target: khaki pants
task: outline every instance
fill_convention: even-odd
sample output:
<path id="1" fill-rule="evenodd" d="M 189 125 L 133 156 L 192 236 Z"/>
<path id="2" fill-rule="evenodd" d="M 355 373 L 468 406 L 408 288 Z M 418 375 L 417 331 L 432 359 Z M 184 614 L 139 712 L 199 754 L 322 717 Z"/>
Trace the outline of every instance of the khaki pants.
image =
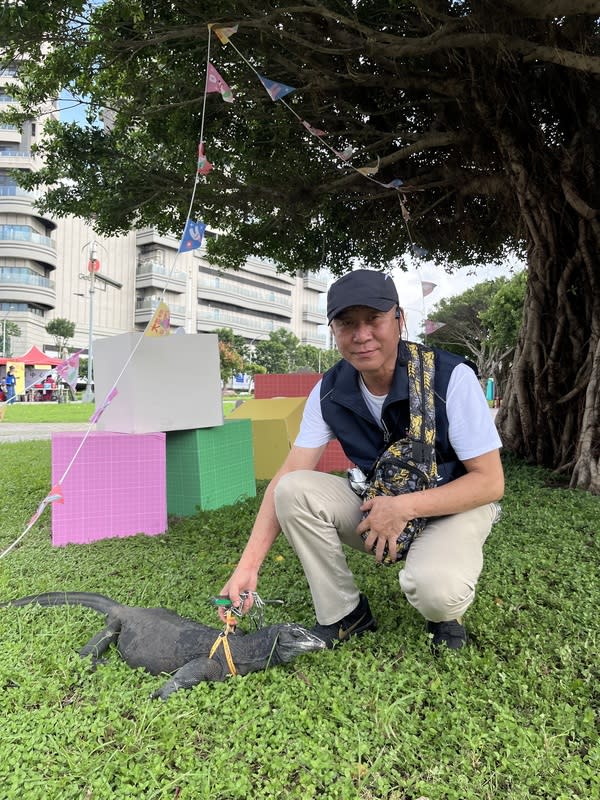
<path id="1" fill-rule="evenodd" d="M 281 478 L 275 490 L 276 513 L 282 530 L 301 561 L 311 592 L 318 622 L 325 625 L 337 622 L 356 607 L 359 601 L 359 590 L 347 564 L 342 544 L 364 551 L 366 557 L 375 557 L 365 552 L 362 540 L 355 530 L 361 519 L 361 500 L 350 488 L 345 478 L 315 471 L 300 470 L 288 473 Z M 413 542 L 399 576 L 400 586 L 408 601 L 428 620 L 436 622 L 454 619 L 461 616 L 474 600 L 476 584 L 483 565 L 482 547 L 490 531 L 495 512 L 493 504 L 487 505 L 459 514 L 431 519 L 426 528 Z"/>

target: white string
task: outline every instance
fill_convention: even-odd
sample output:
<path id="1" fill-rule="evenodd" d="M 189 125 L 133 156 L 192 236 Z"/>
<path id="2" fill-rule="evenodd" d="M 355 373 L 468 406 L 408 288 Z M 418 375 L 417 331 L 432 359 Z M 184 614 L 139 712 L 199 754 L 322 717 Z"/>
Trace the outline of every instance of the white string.
<path id="1" fill-rule="evenodd" d="M 116 378 L 100 405 L 96 404 L 96 408 L 101 408 L 108 400 L 112 392 L 117 388 L 118 384 L 142 342 L 153 320 L 152 316 L 144 330 L 132 349 Z M 94 427 L 95 422 L 90 422 L 78 446 L 59 480 L 56 485 L 61 485 L 66 479 L 76 461 L 78 456 Z M 210 56 L 210 30 L 209 30 L 205 87 L 202 110 L 199 146 L 203 139 L 206 108 L 206 99 L 208 84 L 208 68 Z M 40 518 L 41 513 L 29 523 L 25 529 L 5 550 L 0 553 L 0 560 L 13 550 Z M 178 249 L 173 260 L 173 263 L 168 273 L 165 285 L 159 297 L 159 306 L 163 301 L 168 288 L 181 251 Z M 190 219 L 195 201 L 196 191 L 200 176 L 196 174 L 190 202 L 186 219 Z M 51 506 L 51 501 L 46 504 Z"/>

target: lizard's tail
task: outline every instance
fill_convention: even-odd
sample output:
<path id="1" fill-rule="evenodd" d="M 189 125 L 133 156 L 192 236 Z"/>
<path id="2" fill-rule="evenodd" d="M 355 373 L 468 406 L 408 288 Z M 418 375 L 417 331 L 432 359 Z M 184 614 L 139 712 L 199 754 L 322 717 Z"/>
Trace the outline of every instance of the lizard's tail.
<path id="1" fill-rule="evenodd" d="M 103 614 L 107 614 L 120 605 L 120 604 L 108 597 L 100 594 L 81 592 L 73 592 L 65 591 L 63 592 L 48 592 L 24 597 L 5 602 L 0 603 L 0 607 L 13 606 L 23 606 L 36 603 L 43 606 L 52 606 L 75 605 L 88 607 Z"/>

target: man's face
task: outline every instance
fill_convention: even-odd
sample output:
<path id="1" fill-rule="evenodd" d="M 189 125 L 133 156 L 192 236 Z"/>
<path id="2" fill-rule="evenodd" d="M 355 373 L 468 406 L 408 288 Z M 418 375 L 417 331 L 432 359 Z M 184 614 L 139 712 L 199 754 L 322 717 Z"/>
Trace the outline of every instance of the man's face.
<path id="1" fill-rule="evenodd" d="M 331 326 L 338 348 L 342 356 L 361 373 L 372 373 L 382 371 L 393 371 L 396 361 L 398 344 L 400 337 L 400 321 L 396 317 L 396 307 L 384 312 L 365 306 L 353 306 L 346 309 L 332 321 Z"/>

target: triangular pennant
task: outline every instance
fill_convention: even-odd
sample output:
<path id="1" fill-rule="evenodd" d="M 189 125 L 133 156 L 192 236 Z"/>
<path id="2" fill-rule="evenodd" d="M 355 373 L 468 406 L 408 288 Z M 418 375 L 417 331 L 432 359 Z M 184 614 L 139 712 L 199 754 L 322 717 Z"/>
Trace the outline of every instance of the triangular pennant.
<path id="1" fill-rule="evenodd" d="M 258 77 L 269 95 L 274 102 L 282 98 L 288 94 L 295 91 L 295 87 L 292 87 L 285 84 L 274 81 L 260 75 Z"/>
<path id="2" fill-rule="evenodd" d="M 158 305 L 144 333 L 145 336 L 155 337 L 168 335 L 170 332 L 170 311 L 168 305 L 162 300 Z"/>
<path id="3" fill-rule="evenodd" d="M 230 26 L 229 27 L 223 26 L 215 26 L 212 22 L 208 27 L 212 30 L 217 37 L 221 43 L 225 45 L 229 43 L 229 37 L 235 34 L 238 30 L 238 25 Z"/>
<path id="4" fill-rule="evenodd" d="M 317 137 L 321 137 L 326 135 L 326 132 L 312 126 L 306 121 L 302 121 L 302 125 L 313 135 Z"/>
<path id="5" fill-rule="evenodd" d="M 213 165 L 208 161 L 205 154 L 204 143 L 200 142 L 198 149 L 197 174 L 200 175 L 206 175 L 213 169 Z"/>
<path id="6" fill-rule="evenodd" d="M 422 294 L 424 298 L 425 297 L 433 292 L 437 285 L 435 283 L 427 281 L 421 281 Z"/>
<path id="7" fill-rule="evenodd" d="M 55 367 L 57 373 L 62 381 L 70 386 L 74 391 L 79 377 L 79 369 L 80 353 L 83 351 L 78 351 L 70 356 L 60 364 Z"/>
<path id="8" fill-rule="evenodd" d="M 341 159 L 345 161 L 349 160 L 355 151 L 355 148 L 350 147 L 346 147 L 343 151 L 334 151 L 335 155 Z"/>
<path id="9" fill-rule="evenodd" d="M 188 218 L 178 251 L 179 253 L 188 251 L 199 248 L 202 244 L 204 234 L 206 227 L 205 223 L 193 220 Z"/>
<path id="10" fill-rule="evenodd" d="M 400 179 L 394 179 L 388 183 L 384 184 L 381 184 L 386 188 L 397 188 L 403 185 L 403 181 Z"/>
<path id="11" fill-rule="evenodd" d="M 48 502 L 58 502 L 64 505 L 64 497 L 61 485 L 57 483 L 51 488 L 50 492 L 47 497 Z"/>
<path id="12" fill-rule="evenodd" d="M 378 155 L 377 160 L 377 167 L 364 167 L 356 168 L 358 172 L 366 176 L 375 175 L 379 170 L 380 158 Z"/>
<path id="13" fill-rule="evenodd" d="M 432 334 L 436 331 L 445 326 L 446 323 L 442 323 L 429 320 L 425 320 L 424 325 L 425 334 L 428 335 Z"/>
<path id="14" fill-rule="evenodd" d="M 209 62 L 207 70 L 207 77 L 206 90 L 208 93 L 215 92 L 219 92 L 225 102 L 233 103 L 234 99 L 233 93 L 214 66 Z"/>

